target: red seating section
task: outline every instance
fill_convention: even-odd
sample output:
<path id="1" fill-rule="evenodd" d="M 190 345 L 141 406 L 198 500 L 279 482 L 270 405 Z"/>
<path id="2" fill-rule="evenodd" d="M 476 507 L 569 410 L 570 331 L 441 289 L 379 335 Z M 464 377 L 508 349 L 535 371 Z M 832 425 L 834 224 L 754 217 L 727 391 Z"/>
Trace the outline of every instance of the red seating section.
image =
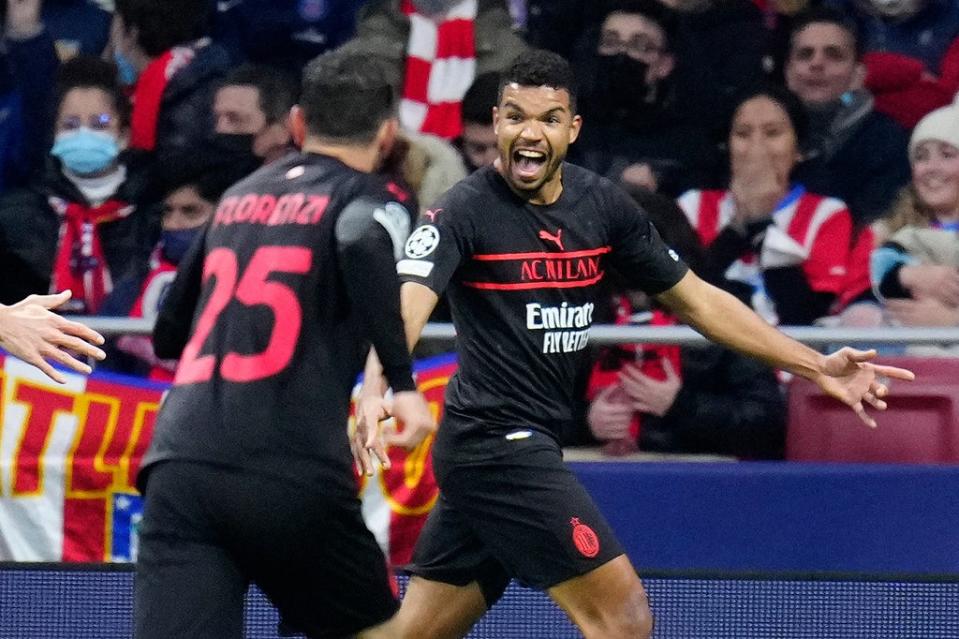
<path id="1" fill-rule="evenodd" d="M 916 373 L 916 382 L 891 382 L 887 410 L 883 412 L 874 411 L 879 427 L 873 430 L 864 425 L 848 407 L 821 393 L 817 386 L 803 379 L 794 379 L 789 386 L 789 413 L 786 457 L 791 460 L 804 461 L 914 463 L 959 463 L 959 358 L 933 358 L 898 357 L 883 359 L 880 363 L 908 368 Z"/>

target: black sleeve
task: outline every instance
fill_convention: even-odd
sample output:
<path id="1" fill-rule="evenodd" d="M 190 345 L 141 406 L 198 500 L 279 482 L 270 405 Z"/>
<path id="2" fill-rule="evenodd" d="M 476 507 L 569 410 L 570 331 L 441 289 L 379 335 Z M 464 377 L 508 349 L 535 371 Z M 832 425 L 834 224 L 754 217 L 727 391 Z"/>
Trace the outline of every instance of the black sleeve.
<path id="1" fill-rule="evenodd" d="M 154 352 L 159 359 L 178 359 L 189 339 L 194 316 L 202 290 L 206 237 L 208 226 L 197 237 L 179 265 L 176 276 L 161 305 L 153 330 L 153 340 Z"/>
<path id="2" fill-rule="evenodd" d="M 836 297 L 834 293 L 813 291 L 801 266 L 786 267 L 763 270 L 763 281 L 768 294 L 775 304 L 780 325 L 789 326 L 799 326 L 810 325 L 815 320 L 828 314 L 830 308 Z"/>
<path id="3" fill-rule="evenodd" d="M 426 214 L 421 217 L 405 246 L 403 258 L 397 263 L 397 270 L 403 282 L 414 282 L 428 287 L 438 295 L 442 295 L 460 264 L 470 256 L 474 229 L 471 220 L 472 207 L 477 205 L 469 200 L 463 186 L 454 186 L 442 196 Z"/>
<path id="4" fill-rule="evenodd" d="M 709 452 L 751 458 L 781 458 L 784 452 L 786 413 L 786 401 L 773 372 L 758 362 L 717 345 L 710 345 L 704 348 L 682 350 L 684 384 L 670 410 L 661 418 L 643 415 L 644 423 L 650 419 L 650 428 L 657 426 L 675 434 L 673 441 L 681 452 Z M 699 371 L 688 370 L 699 365 Z"/>
<path id="5" fill-rule="evenodd" d="M 416 390 L 412 376 L 412 364 L 406 341 L 400 303 L 399 284 L 393 252 L 398 250 L 397 238 L 401 235 L 393 225 L 394 221 L 382 215 L 385 206 L 373 198 L 361 197 L 350 203 L 341 213 L 336 225 L 336 240 L 341 273 L 348 295 L 356 310 L 356 315 L 363 324 L 366 334 L 372 343 L 382 364 L 385 376 L 394 392 Z"/>
<path id="6" fill-rule="evenodd" d="M 608 188 L 609 197 L 606 212 L 611 223 L 609 234 L 611 246 L 611 260 L 615 269 L 626 281 L 630 288 L 641 290 L 649 295 L 656 295 L 670 289 L 684 277 L 688 268 L 675 251 L 665 244 L 644 210 L 622 189 L 604 180 L 603 185 Z"/>

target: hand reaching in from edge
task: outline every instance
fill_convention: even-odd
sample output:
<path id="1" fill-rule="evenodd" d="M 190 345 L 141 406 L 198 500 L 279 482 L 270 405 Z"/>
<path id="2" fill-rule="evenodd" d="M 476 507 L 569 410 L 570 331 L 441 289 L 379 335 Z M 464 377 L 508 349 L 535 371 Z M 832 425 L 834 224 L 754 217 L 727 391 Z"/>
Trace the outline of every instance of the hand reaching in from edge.
<path id="1" fill-rule="evenodd" d="M 78 372 L 88 374 L 92 372 L 92 367 L 69 354 L 103 360 L 106 354 L 97 346 L 104 344 L 104 337 L 83 324 L 68 320 L 50 310 L 61 306 L 71 298 L 71 291 L 64 291 L 55 295 L 32 295 L 11 306 L 0 306 L 0 345 L 12 355 L 38 368 L 53 380 L 62 384 L 67 379 L 46 360 L 52 360 Z"/>

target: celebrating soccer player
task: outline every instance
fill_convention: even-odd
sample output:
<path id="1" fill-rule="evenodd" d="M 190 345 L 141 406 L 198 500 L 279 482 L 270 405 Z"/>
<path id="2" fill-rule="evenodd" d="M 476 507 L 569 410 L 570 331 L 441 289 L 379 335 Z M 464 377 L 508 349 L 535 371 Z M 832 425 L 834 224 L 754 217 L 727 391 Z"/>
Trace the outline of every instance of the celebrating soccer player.
<path id="1" fill-rule="evenodd" d="M 503 77 L 493 119 L 500 155 L 493 166 L 480 169 L 443 195 L 409 238 L 398 270 L 404 282 L 401 294 L 408 341 L 414 345 L 441 292 L 447 293 L 458 335 L 459 369 L 447 388 L 445 415 L 434 445 L 433 462 L 441 494 L 415 549 L 408 591 L 395 621 L 397 637 L 460 638 L 501 595 L 510 579 L 548 592 L 587 638 L 649 637 L 653 623 L 643 586 L 605 519 L 562 460 L 558 434 L 573 416 L 574 377 L 584 355 L 600 281 L 614 268 L 630 286 L 654 296 L 684 321 L 712 339 L 777 367 L 814 380 L 824 391 L 848 404 L 871 426 L 864 402 L 882 410 L 887 390 L 876 375 L 910 379 L 911 372 L 869 363 L 875 354 L 845 348 L 826 357 L 778 332 L 730 295 L 698 279 L 662 241 L 644 212 L 621 190 L 595 173 L 564 163 L 568 146 L 575 141 L 583 122 L 577 113 L 570 68 L 560 56 L 538 50 L 522 54 Z M 371 356 L 362 401 L 364 419 L 375 420 L 384 384 Z M 398 438 L 420 437 L 409 425 Z"/>

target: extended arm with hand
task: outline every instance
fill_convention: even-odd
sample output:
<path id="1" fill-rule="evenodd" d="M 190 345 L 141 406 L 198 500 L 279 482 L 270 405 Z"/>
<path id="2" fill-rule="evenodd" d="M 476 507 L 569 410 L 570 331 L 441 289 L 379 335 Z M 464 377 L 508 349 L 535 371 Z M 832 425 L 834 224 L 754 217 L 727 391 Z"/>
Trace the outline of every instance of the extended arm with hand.
<path id="1" fill-rule="evenodd" d="M 71 291 L 64 291 L 55 295 L 32 295 L 17 303 L 9 306 L 0 306 L 0 346 L 12 355 L 38 368 L 53 380 L 64 384 L 67 379 L 46 360 L 52 360 L 81 373 L 88 374 L 93 370 L 89 365 L 72 356 L 68 351 L 83 357 L 90 357 L 101 360 L 106 356 L 98 346 L 103 344 L 104 340 L 102 336 L 85 325 L 65 319 L 50 310 L 59 307 L 70 299 Z"/>
<path id="2" fill-rule="evenodd" d="M 395 391 L 391 402 L 383 398 L 389 385 L 383 373 L 383 367 L 375 349 L 371 349 L 364 372 L 364 380 L 357 403 L 357 427 L 369 430 L 371 425 L 392 415 L 404 423 L 402 432 L 388 434 L 387 443 L 410 449 L 419 444 L 423 439 L 436 430 L 435 421 L 413 420 L 404 416 L 411 411 L 405 404 L 412 400 Z M 428 287 L 414 283 L 403 283 L 400 292 L 401 308 L 407 346 L 410 353 L 417 343 L 428 320 L 438 301 L 438 296 Z"/>
<path id="3" fill-rule="evenodd" d="M 876 355 L 876 351 L 860 351 L 847 347 L 828 355 L 821 354 L 787 336 L 770 325 L 731 295 L 703 281 L 690 271 L 676 285 L 656 297 L 671 309 L 679 318 L 712 340 L 757 359 L 772 367 L 785 370 L 815 382 L 824 392 L 850 406 L 867 426 L 876 427 L 875 420 L 865 412 L 864 402 L 880 410 L 887 408 L 883 399 L 888 393 L 888 387 L 877 378 L 881 376 L 909 381 L 915 377 L 910 371 L 895 367 L 875 365 L 870 362 Z"/>
<path id="4" fill-rule="evenodd" d="M 403 422 L 410 431 L 435 431 L 435 423 L 426 400 L 417 390 L 413 380 L 406 318 L 400 303 L 400 283 L 395 271 L 393 237 L 374 216 L 375 207 L 362 198 L 346 208 L 337 223 L 336 236 L 343 279 L 357 318 L 363 325 L 375 352 L 380 354 L 382 364 L 377 360 L 377 374 L 363 379 L 374 379 L 378 389 L 384 390 L 387 382 L 395 393 L 388 403 L 379 394 L 379 405 L 375 406 L 361 397 L 357 405 L 356 425 L 351 437 L 351 449 L 362 473 L 373 475 L 375 457 L 384 469 L 390 466 L 380 422 L 389 414 Z"/>

